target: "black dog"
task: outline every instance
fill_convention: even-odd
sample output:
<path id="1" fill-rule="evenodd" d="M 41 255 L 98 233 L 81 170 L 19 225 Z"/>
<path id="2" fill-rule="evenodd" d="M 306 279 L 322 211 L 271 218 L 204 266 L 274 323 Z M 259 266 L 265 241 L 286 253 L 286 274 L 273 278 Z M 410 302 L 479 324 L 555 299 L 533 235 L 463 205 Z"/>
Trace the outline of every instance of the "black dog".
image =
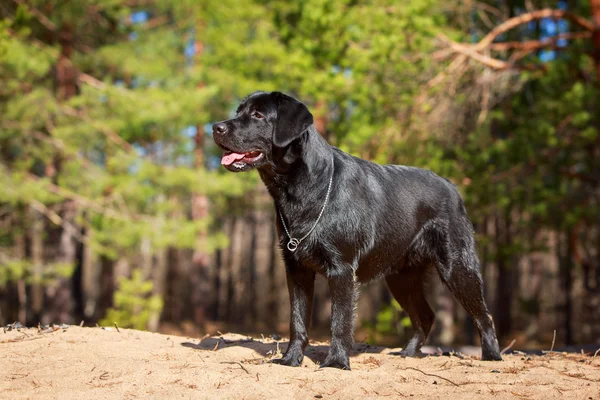
<path id="1" fill-rule="evenodd" d="M 484 300 L 478 260 L 475 249 L 472 226 L 459 193 L 451 183 L 427 170 L 397 165 L 379 165 L 351 156 L 328 144 L 315 129 L 312 115 L 304 104 L 280 92 L 256 92 L 247 97 L 238 108 L 236 117 L 213 125 L 214 140 L 225 152 L 222 158 L 223 167 L 235 172 L 256 168 L 274 200 L 278 216 L 277 226 L 285 263 L 291 306 L 290 343 L 283 358 L 275 361 L 284 365 L 297 366 L 301 364 L 304 350 L 308 343 L 308 328 L 311 314 L 315 274 L 320 273 L 328 279 L 332 302 L 331 344 L 328 356 L 320 366 L 350 369 L 348 355 L 353 343 L 353 322 L 359 284 L 384 276 L 392 294 L 409 316 L 415 333 L 401 353 L 406 356 L 415 356 L 427 337 L 434 321 L 434 314 L 424 296 L 424 283 L 428 270 L 435 268 L 442 280 L 472 317 L 480 333 L 483 360 L 501 360 L 493 322 Z"/>

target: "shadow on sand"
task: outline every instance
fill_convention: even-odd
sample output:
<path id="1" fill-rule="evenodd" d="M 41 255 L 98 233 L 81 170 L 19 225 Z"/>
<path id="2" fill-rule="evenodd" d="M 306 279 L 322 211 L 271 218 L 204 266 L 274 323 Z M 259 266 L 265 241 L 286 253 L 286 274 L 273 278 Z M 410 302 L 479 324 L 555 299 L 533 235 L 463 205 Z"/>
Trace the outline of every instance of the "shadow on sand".
<path id="1" fill-rule="evenodd" d="M 220 337 L 210 337 L 200 341 L 199 343 L 185 342 L 180 345 L 196 350 L 213 351 L 217 351 L 234 346 L 242 347 L 254 350 L 262 356 L 269 359 L 277 353 L 277 347 L 283 354 L 288 347 L 288 341 L 276 341 L 265 343 L 263 341 L 250 338 L 234 340 L 230 340 Z M 309 344 L 305 351 L 305 356 L 316 363 L 320 363 L 324 361 L 327 355 L 329 349 L 329 345 L 311 345 Z M 386 348 L 362 343 L 354 344 L 350 357 L 356 356 L 363 353 L 380 353 Z"/>
<path id="2" fill-rule="evenodd" d="M 287 348 L 288 341 L 271 341 L 266 343 L 261 340 L 256 340 L 250 337 L 232 340 L 225 337 L 210 337 L 202 340 L 198 343 L 185 342 L 180 345 L 194 350 L 217 351 L 234 346 L 248 348 L 258 353 L 268 361 L 277 354 L 277 348 L 283 354 Z M 479 346 L 462 346 L 456 351 L 451 348 L 443 347 L 423 346 L 422 352 L 415 357 L 450 357 L 479 359 L 481 355 Z M 329 345 L 322 344 L 312 345 L 308 344 L 304 355 L 315 363 L 322 363 L 328 354 Z M 385 352 L 388 348 L 362 343 L 355 343 L 349 357 L 354 357 L 360 354 L 367 353 L 375 354 Z M 592 345 L 582 345 L 555 349 L 554 353 L 564 352 L 569 353 L 580 353 L 593 354 L 594 350 L 598 350 L 598 344 Z M 507 349 L 504 354 L 533 355 L 541 355 L 548 353 L 538 349 L 517 350 Z M 387 355 L 404 358 L 396 348 Z"/>

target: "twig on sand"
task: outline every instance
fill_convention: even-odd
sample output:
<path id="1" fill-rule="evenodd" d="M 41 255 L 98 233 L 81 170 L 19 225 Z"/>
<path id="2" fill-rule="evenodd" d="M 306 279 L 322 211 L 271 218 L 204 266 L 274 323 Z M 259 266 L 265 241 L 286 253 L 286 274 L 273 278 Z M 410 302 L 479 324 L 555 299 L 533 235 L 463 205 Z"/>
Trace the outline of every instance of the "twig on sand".
<path id="1" fill-rule="evenodd" d="M 200 337 L 199 344 L 201 344 L 203 340 L 211 336 L 211 335 L 207 333 L 208 334 L 205 334 L 201 339 Z"/>
<path id="2" fill-rule="evenodd" d="M 460 385 L 448 379 L 438 375 L 434 374 L 430 374 L 423 371 L 419 369 L 412 367 L 401 368 L 404 370 L 405 370 L 409 369 L 417 371 L 425 375 L 439 378 L 444 380 L 450 383 L 455 386 L 459 387 Z"/>
<path id="3" fill-rule="evenodd" d="M 554 330 L 552 343 L 551 345 L 551 349 L 548 351 L 543 351 L 541 352 L 545 354 L 554 353 L 553 349 L 555 344 L 556 334 L 556 330 Z"/>
<path id="4" fill-rule="evenodd" d="M 579 373 L 581 372 L 575 373 L 567 373 L 569 372 L 558 371 L 560 374 L 566 376 L 577 379 L 581 379 L 593 382 L 600 382 L 600 381 L 588 378 L 584 373 Z"/>
<path id="5" fill-rule="evenodd" d="M 597 349 L 589 363 L 590 366 L 592 364 L 594 360 L 600 352 L 600 348 L 598 349 Z"/>
<path id="6" fill-rule="evenodd" d="M 514 344 L 515 344 L 516 340 L 517 339 L 513 339 L 509 345 L 504 348 L 501 352 L 501 354 L 503 354 L 510 349 L 511 349 Z"/>
<path id="7" fill-rule="evenodd" d="M 251 374 L 250 373 L 240 362 L 221 362 L 221 364 L 236 364 L 240 366 L 247 374 Z"/>
<path id="8" fill-rule="evenodd" d="M 114 322 L 114 325 L 118 333 L 119 332 L 120 333 L 119 327 L 118 326 L 116 322 Z"/>
<path id="9" fill-rule="evenodd" d="M 562 397 L 563 395 L 563 394 L 561 390 L 557 387 L 554 387 L 558 392 Z"/>

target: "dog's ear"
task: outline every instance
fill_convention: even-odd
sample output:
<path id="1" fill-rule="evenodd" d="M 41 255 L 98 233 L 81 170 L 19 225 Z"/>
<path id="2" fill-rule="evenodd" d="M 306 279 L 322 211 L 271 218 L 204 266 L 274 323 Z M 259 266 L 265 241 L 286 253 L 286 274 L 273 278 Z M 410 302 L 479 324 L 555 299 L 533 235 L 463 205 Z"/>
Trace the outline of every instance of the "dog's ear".
<path id="1" fill-rule="evenodd" d="M 300 137 L 303 132 L 313 123 L 313 116 L 305 105 L 297 100 L 289 96 L 279 92 L 272 92 L 277 108 L 277 120 L 272 139 L 275 146 L 282 148 L 286 147 L 296 139 Z"/>

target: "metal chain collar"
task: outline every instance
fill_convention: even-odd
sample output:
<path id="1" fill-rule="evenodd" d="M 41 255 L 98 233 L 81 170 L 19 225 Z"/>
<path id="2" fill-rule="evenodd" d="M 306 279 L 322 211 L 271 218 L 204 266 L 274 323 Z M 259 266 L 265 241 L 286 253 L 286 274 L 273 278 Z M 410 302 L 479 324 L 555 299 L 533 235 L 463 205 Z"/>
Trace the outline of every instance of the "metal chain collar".
<path id="1" fill-rule="evenodd" d="M 301 238 L 300 239 L 292 237 L 287 227 L 283 218 L 283 215 L 279 212 L 280 219 L 282 223 L 287 235 L 289 239 L 287 244 L 287 248 L 290 252 L 294 252 L 298 247 L 302 241 L 306 239 L 313 231 L 316 227 L 323 214 L 323 213 L 328 202 L 331 190 L 334 172 L 334 164 L 332 159 L 332 171 L 324 203 L 321 210 L 315 223 L 308 233 Z"/>

